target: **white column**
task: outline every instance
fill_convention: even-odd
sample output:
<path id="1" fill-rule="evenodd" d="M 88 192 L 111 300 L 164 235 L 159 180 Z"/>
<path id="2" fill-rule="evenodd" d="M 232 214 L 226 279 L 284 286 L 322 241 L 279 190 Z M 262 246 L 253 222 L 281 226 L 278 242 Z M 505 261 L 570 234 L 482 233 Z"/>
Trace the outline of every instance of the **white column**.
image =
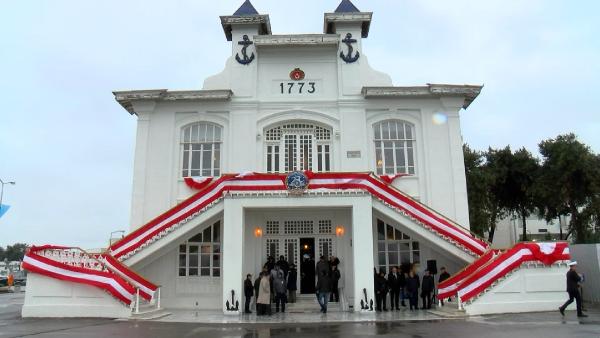
<path id="1" fill-rule="evenodd" d="M 374 287 L 373 270 L 374 266 L 373 249 L 372 205 L 372 199 L 369 195 L 364 197 L 357 197 L 353 203 L 352 214 L 352 249 L 354 261 L 353 274 L 354 272 L 354 311 L 361 311 L 361 300 L 364 300 L 364 289 L 366 289 L 367 297 L 367 306 L 371 299 L 375 302 L 374 292 L 373 285 Z"/>
<path id="2" fill-rule="evenodd" d="M 224 314 L 240 314 L 243 310 L 243 297 L 242 293 L 243 271 L 243 262 L 242 258 L 243 252 L 243 237 L 244 239 L 243 227 L 244 219 L 243 208 L 239 199 L 232 199 L 226 197 L 224 201 L 223 243 L 222 260 L 222 303 Z M 231 302 L 231 291 L 235 290 L 235 300 L 239 302 L 239 306 L 238 311 L 227 311 L 225 302 L 229 301 L 231 307 L 236 305 Z"/>

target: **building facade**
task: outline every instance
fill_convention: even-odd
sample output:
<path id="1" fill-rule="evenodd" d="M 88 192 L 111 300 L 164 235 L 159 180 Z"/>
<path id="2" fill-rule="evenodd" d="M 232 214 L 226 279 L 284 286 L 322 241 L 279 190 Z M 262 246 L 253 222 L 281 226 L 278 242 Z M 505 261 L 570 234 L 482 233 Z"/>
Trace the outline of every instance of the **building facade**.
<path id="1" fill-rule="evenodd" d="M 273 35 L 268 15 L 259 14 L 247 0 L 232 16 L 221 16 L 221 23 L 232 52 L 223 71 L 205 80 L 202 90 L 177 91 L 163 90 L 136 90 L 114 92 L 116 99 L 137 121 L 131 221 L 131 230 L 135 231 L 198 192 L 191 183 L 232 173 L 269 173 L 286 175 L 291 172 L 312 173 L 370 172 L 384 179 L 414 202 L 425 206 L 469 235 L 467 197 L 459 114 L 480 94 L 481 86 L 434 84 L 419 86 L 394 86 L 389 76 L 370 67 L 361 41 L 368 37 L 372 13 L 359 11 L 351 2 L 344 0 L 334 12 L 325 14 L 323 34 Z M 160 286 L 163 306 L 174 308 L 224 309 L 232 294 L 241 295 L 243 278 L 248 273 L 256 276 L 269 256 L 282 256 L 299 267 L 298 292 L 312 295 L 314 281 L 303 280 L 301 268 L 306 253 L 313 258 L 339 256 L 342 275 L 340 287 L 346 310 L 360 308 L 360 301 L 373 296 L 373 268 L 389 271 L 391 267 L 413 264 L 423 271 L 430 260 L 455 272 L 474 259 L 474 255 L 411 218 L 396 212 L 364 190 L 313 190 L 294 195 L 290 191 L 265 192 L 247 191 L 226 194 L 223 201 L 123 261 Z"/>

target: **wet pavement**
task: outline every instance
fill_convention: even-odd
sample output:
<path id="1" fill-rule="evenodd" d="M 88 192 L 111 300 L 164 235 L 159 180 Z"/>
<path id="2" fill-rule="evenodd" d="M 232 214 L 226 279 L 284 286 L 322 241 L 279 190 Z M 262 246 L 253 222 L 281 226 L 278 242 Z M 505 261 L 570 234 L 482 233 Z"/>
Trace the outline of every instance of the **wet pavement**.
<path id="1" fill-rule="evenodd" d="M 401 337 L 420 338 L 425 337 L 448 338 L 483 337 L 487 338 L 504 337 L 516 338 L 533 337 L 554 338 L 580 338 L 600 337 L 600 309 L 593 308 L 588 311 L 589 317 L 579 321 L 573 312 L 569 312 L 564 318 L 558 313 L 509 314 L 503 315 L 448 319 L 429 319 L 380 322 L 352 322 L 336 323 L 326 322 L 303 324 L 294 323 L 214 324 L 183 323 L 151 321 L 134 321 L 91 319 L 20 319 L 20 310 L 23 300 L 22 294 L 0 294 L 0 337 L 142 337 L 146 338 L 153 337 L 207 337 L 211 338 L 232 337 L 248 338 L 253 337 L 263 338 L 278 337 Z"/>

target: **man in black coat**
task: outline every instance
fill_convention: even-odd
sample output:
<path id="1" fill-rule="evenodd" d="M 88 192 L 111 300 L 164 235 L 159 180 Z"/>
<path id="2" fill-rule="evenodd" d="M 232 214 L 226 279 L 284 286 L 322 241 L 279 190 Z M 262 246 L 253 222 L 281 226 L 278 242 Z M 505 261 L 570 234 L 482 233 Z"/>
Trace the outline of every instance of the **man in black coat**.
<path id="1" fill-rule="evenodd" d="M 252 278 L 251 274 L 247 274 L 247 276 L 244 282 L 245 305 L 245 313 L 252 313 L 250 310 L 250 303 L 252 298 L 254 294 L 254 286 L 252 282 Z"/>
<path id="2" fill-rule="evenodd" d="M 450 274 L 447 272 L 445 267 L 441 267 L 440 272 L 439 278 L 438 280 L 438 284 L 441 283 L 449 278 L 450 278 Z M 444 306 L 444 299 L 440 300 L 441 305 Z M 448 301 L 450 301 L 450 298 L 448 298 Z"/>
<path id="3" fill-rule="evenodd" d="M 428 270 L 425 270 L 422 282 L 421 296 L 422 298 L 422 309 L 431 309 L 431 296 L 435 286 L 433 277 Z"/>
<path id="4" fill-rule="evenodd" d="M 291 264 L 290 267 L 287 280 L 288 298 L 288 303 L 294 303 L 296 302 L 297 280 L 297 270 L 295 264 Z"/>
<path id="5" fill-rule="evenodd" d="M 388 276 L 388 283 L 390 290 L 390 294 L 391 310 L 400 310 L 399 306 L 399 302 L 402 290 L 406 283 L 404 275 L 399 272 L 397 267 L 393 267 L 391 272 Z M 404 301 L 402 300 L 403 304 L 401 305 L 405 306 Z"/>
<path id="6" fill-rule="evenodd" d="M 569 298 L 559 309 L 560 313 L 564 316 L 564 312 L 568 305 L 570 305 L 574 300 L 576 301 L 577 315 L 579 317 L 587 317 L 587 315 L 584 315 L 582 311 L 581 296 L 579 290 L 579 283 L 581 282 L 581 278 L 576 271 L 577 262 L 570 262 L 569 264 L 570 268 L 566 275 L 567 289 L 566 291 L 568 292 Z"/>
<path id="7" fill-rule="evenodd" d="M 414 271 L 414 269 L 410 269 L 409 276 L 406 280 L 406 289 L 408 296 L 409 300 L 410 310 L 412 311 L 413 309 L 418 310 L 418 293 L 420 286 L 420 282 L 419 277 Z"/>
<path id="8" fill-rule="evenodd" d="M 375 278 L 375 282 L 376 304 L 376 311 L 387 311 L 386 300 L 388 289 L 388 282 L 385 277 L 385 272 L 381 269 L 379 273 Z"/>
<path id="9" fill-rule="evenodd" d="M 332 288 L 330 296 L 330 302 L 339 302 L 339 281 L 341 277 L 341 274 L 339 270 L 337 265 L 331 265 L 331 274 Z"/>
<path id="10" fill-rule="evenodd" d="M 284 277 L 287 278 L 289 270 L 289 265 L 287 261 L 283 255 L 282 255 L 279 257 L 279 261 L 275 264 L 279 265 L 280 269 L 283 270 L 284 274 Z"/>

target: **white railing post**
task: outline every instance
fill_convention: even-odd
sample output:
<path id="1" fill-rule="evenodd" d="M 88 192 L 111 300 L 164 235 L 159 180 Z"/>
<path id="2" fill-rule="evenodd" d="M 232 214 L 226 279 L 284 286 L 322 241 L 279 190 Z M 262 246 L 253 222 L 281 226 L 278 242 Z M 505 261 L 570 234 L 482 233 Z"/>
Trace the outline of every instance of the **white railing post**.
<path id="1" fill-rule="evenodd" d="M 457 293 L 458 309 L 460 310 L 464 310 L 463 307 L 463 305 L 460 297 Z"/>
<path id="2" fill-rule="evenodd" d="M 161 295 L 161 287 L 158 287 L 157 292 L 158 293 L 157 298 L 157 309 L 160 309 L 161 305 L 160 307 Z"/>
<path id="3" fill-rule="evenodd" d="M 139 307 L 140 297 L 139 288 L 136 288 L 136 298 L 135 313 L 138 314 L 139 312 Z"/>

